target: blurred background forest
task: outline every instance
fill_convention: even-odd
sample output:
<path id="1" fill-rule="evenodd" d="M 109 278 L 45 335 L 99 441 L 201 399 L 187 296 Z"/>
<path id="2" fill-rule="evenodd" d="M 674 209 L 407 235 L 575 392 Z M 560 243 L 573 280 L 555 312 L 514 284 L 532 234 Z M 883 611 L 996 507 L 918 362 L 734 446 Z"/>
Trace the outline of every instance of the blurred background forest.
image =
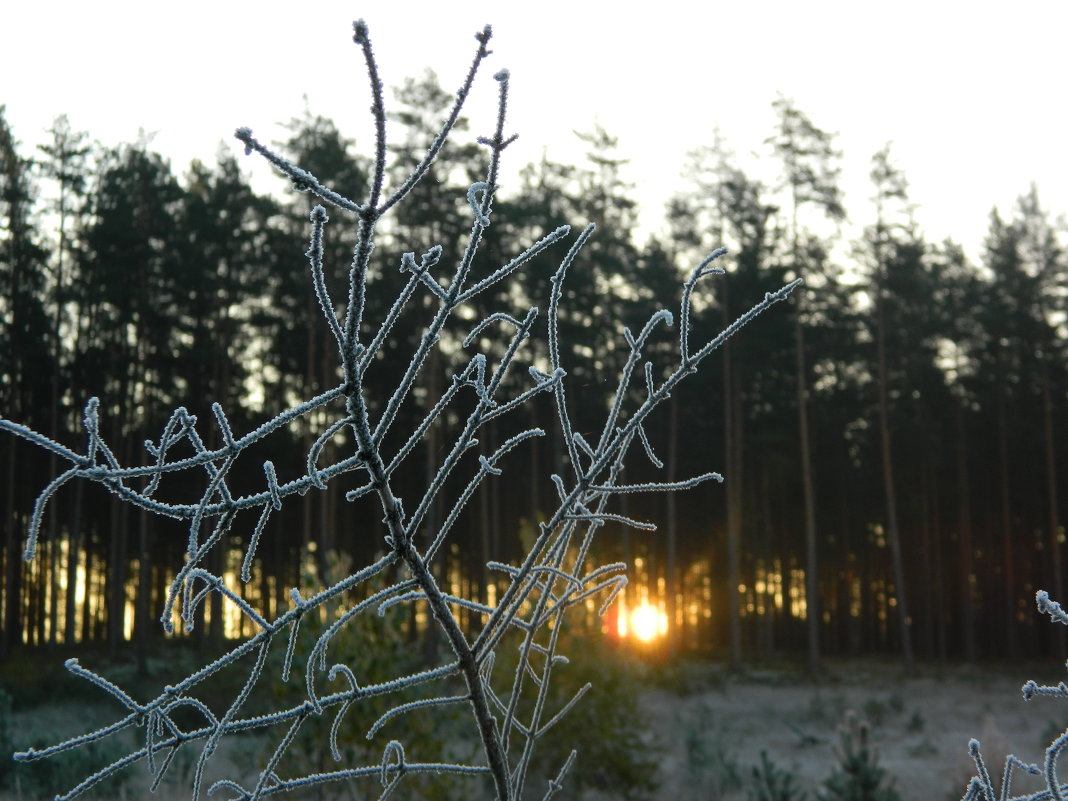
<path id="1" fill-rule="evenodd" d="M 773 656 L 899 654 L 906 662 L 1065 656 L 1065 640 L 1033 611 L 1036 588 L 1062 599 L 1068 395 L 1065 228 L 1026 186 L 1014 208 L 991 212 L 982 257 L 974 263 L 954 241 L 928 242 L 913 219 L 907 185 L 889 147 L 871 156 L 870 198 L 856 240 L 843 237 L 844 208 L 834 138 L 783 97 L 762 154 L 778 166 L 779 180 L 766 184 L 745 174 L 718 138 L 694 152 L 657 236 L 635 242 L 636 189 L 620 177 L 626 159 L 609 130 L 580 132 L 589 155 L 580 165 L 534 162 L 496 203 L 475 277 L 488 274 L 556 226 L 596 221 L 600 228 L 571 271 L 561 311 L 561 339 L 577 429 L 596 435 L 627 350 L 620 331 L 638 328 L 657 307 L 677 308 L 682 278 L 707 251 L 725 244 L 727 274 L 707 284 L 692 325 L 701 342 L 797 274 L 807 285 L 724 347 L 647 428 L 663 469 L 635 460 L 631 481 L 721 471 L 726 483 L 678 495 L 635 496 L 623 513 L 658 523 L 653 535 L 607 525 L 597 545 L 602 558 L 631 560 L 631 583 L 619 606 L 601 624 L 610 637 L 642 636 L 653 647 L 741 664 Z M 82 411 L 89 396 L 99 396 L 101 425 L 119 463 L 140 463 L 173 407 L 185 405 L 213 435 L 209 405 L 218 400 L 238 433 L 338 384 L 337 360 L 316 305 L 305 258 L 311 200 L 279 182 L 277 193 L 253 191 L 234 147 L 179 172 L 145 140 L 108 148 L 57 117 L 46 146 L 24 153 L 0 109 L 0 414 L 80 449 Z M 16 650 L 91 643 L 144 657 L 163 636 L 157 616 L 187 543 L 182 528 L 118 502 L 95 486 L 67 485 L 49 505 L 35 561 L 21 560 L 33 499 L 63 467 L 55 457 L 11 436 L 0 437 L 1 658 Z M 271 516 L 248 586 L 236 580 L 243 544 L 217 551 L 210 568 L 271 616 L 289 607 L 288 588 L 322 582 L 341 564 L 364 564 L 383 548 L 379 509 L 343 500 L 346 488 L 338 482 Z M 552 436 L 517 451 L 467 508 L 442 569 L 452 592 L 491 601 L 499 591 L 484 563 L 515 560 L 554 499 L 550 473 L 561 472 L 567 453 Z M 442 244 L 444 264 L 455 263 L 470 225 L 466 189 L 482 175 L 484 154 L 465 125 L 405 208 L 381 228 L 365 321 L 381 319 L 400 284 L 400 254 Z M 308 112 L 290 122 L 283 153 L 350 197 L 361 197 L 369 164 L 329 120 Z M 391 169 L 401 177 L 423 153 L 452 97 L 428 75 L 395 91 Z M 542 255 L 451 327 L 443 352 L 458 351 L 466 332 L 487 313 L 545 306 L 561 251 Z M 306 449 L 328 420 L 276 433 L 245 470 L 250 489 L 262 483 L 259 463 L 273 459 L 284 483 L 303 473 Z M 388 395 L 431 311 L 415 300 L 368 380 L 372 404 Z M 334 298 L 342 296 L 351 254 L 351 229 L 339 211 L 327 229 L 327 270 Z M 247 633 L 214 595 L 192 637 L 217 642 Z M 392 430 L 410 432 L 453 373 L 448 364 L 431 362 L 422 394 Z M 435 467 L 449 430 L 432 428 L 425 442 L 424 468 L 400 477 L 399 496 L 412 495 Z M 554 425 L 547 397 L 529 405 L 524 427 Z M 501 424 L 481 446 L 489 453 L 515 431 Z M 668 368 L 675 343 L 667 334 L 653 369 Z M 173 498 L 199 498 L 201 485 L 170 485 Z M 544 368 L 544 341 L 531 340 L 527 353 Z M 484 336 L 477 345 L 492 358 L 502 344 Z M 415 615 L 407 624 L 414 639 L 426 625 Z M 651 625 L 629 615 L 652 609 Z M 250 536 L 252 519 L 233 534 Z"/>

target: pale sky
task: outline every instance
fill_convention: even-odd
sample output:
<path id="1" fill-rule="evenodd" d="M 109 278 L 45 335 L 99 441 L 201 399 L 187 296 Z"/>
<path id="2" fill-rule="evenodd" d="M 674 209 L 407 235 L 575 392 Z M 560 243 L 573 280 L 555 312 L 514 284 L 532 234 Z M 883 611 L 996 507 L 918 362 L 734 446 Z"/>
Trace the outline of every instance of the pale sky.
<path id="1" fill-rule="evenodd" d="M 281 137 L 274 124 L 299 114 L 306 94 L 312 111 L 331 117 L 369 153 L 367 81 L 350 31 L 353 18 L 366 19 L 387 88 L 432 66 L 449 92 L 457 88 L 475 49 L 473 34 L 488 22 L 494 26 L 493 51 L 469 109 L 473 135 L 491 133 L 496 86 L 490 75 L 504 66 L 513 74 L 509 129 L 521 137 L 507 152 L 503 192 L 519 168 L 545 151 L 552 160 L 575 160 L 582 152 L 572 130 L 589 130 L 596 120 L 619 139 L 643 212 L 643 232 L 661 228 L 664 202 L 678 187 L 687 149 L 709 141 L 717 124 L 749 172 L 770 180 L 776 168 L 763 143 L 773 126 L 772 101 L 782 92 L 820 127 L 839 134 L 847 208 L 854 223 L 867 222 L 869 157 L 891 139 L 898 165 L 907 173 L 921 226 L 932 241 L 951 235 L 977 257 L 990 209 L 995 204 L 1006 211 L 1034 180 L 1045 206 L 1057 216 L 1068 211 L 1068 90 L 1068 3 L 1061 0 L 1004 2 L 820 2 L 713 2 L 659 0 L 640 13 L 624 3 L 547 0 L 512 4 L 410 0 L 372 3 L 274 0 L 155 2 L 6 2 L 0 9 L 0 99 L 26 155 L 58 113 L 108 146 L 136 140 L 139 127 L 156 134 L 153 144 L 181 174 L 194 156 L 213 162 L 220 141 L 240 152 L 231 131 L 245 124 L 264 142 Z M 260 186 L 269 169 L 260 159 L 243 162 Z"/>

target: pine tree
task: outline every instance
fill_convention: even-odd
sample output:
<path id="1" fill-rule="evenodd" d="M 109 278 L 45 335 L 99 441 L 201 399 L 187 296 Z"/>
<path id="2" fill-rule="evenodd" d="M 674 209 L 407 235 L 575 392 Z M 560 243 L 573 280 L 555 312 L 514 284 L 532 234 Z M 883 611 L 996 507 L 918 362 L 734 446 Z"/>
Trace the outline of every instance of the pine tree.
<path id="1" fill-rule="evenodd" d="M 761 493 L 747 493 L 747 484 L 761 482 L 758 471 L 772 469 L 763 451 L 776 448 L 783 402 L 791 402 L 776 393 L 786 354 L 781 343 L 790 339 L 781 319 L 745 342 L 730 342 L 721 350 L 721 374 L 703 376 L 704 396 L 721 399 L 713 405 L 722 425 L 722 436 L 709 429 L 706 410 L 687 422 L 691 430 L 704 431 L 703 437 L 722 440 L 724 472 L 731 477 L 726 485 L 726 602 L 731 668 L 738 672 L 743 666 L 741 613 L 738 587 L 743 583 L 741 533 L 744 526 L 766 533 L 771 500 L 765 497 L 746 505 L 747 497 L 757 498 Z M 674 199 L 669 221 L 673 240 L 681 245 L 680 253 L 690 257 L 717 240 L 732 249 L 732 267 L 720 278 L 715 298 L 696 317 L 708 327 L 720 325 L 784 278 L 784 270 L 773 260 L 778 238 L 773 219 L 778 209 L 768 201 L 768 188 L 745 174 L 733 161 L 733 156 L 716 133 L 712 144 L 697 149 L 688 156 L 687 189 Z M 763 631 L 758 634 L 766 652 L 772 648 L 774 619 L 770 613 L 760 618 Z M 755 566 L 757 559 L 770 563 L 771 543 L 762 535 L 760 545 L 747 550 Z M 774 408 L 776 413 L 767 415 L 756 410 Z"/>
<path id="2" fill-rule="evenodd" d="M 72 304 L 68 286 L 72 252 L 78 245 L 78 234 L 85 221 L 84 217 L 87 203 L 88 161 L 90 150 L 87 133 L 72 130 L 66 115 L 62 115 L 54 120 L 51 130 L 51 142 L 37 146 L 44 157 L 40 164 L 43 175 L 54 185 L 55 194 L 50 209 L 55 215 L 57 240 L 54 244 L 51 276 L 52 314 L 52 367 L 50 401 L 50 429 L 53 436 L 58 436 L 61 430 L 71 430 L 73 421 L 60 419 L 61 403 L 60 376 L 67 368 L 68 348 L 64 342 L 64 334 L 72 332 L 75 327 L 68 313 Z M 80 534 L 78 527 L 71 525 L 68 534 L 66 577 L 64 644 L 75 642 L 75 589 L 78 577 Z M 51 569 L 51 643 L 56 639 L 55 622 L 59 606 L 57 592 L 59 568 Z M 49 540 L 56 543 L 58 520 L 54 517 L 49 520 Z M 56 455 L 50 455 L 49 472 L 55 473 L 57 465 Z"/>
<path id="3" fill-rule="evenodd" d="M 51 327 L 44 301 L 47 278 L 47 253 L 34 223 L 35 188 L 30 175 L 31 162 L 19 153 L 18 144 L 5 116 L 5 106 L 0 105 L 0 407 L 6 415 L 23 418 L 42 428 L 48 428 L 49 378 L 52 372 Z M 2 525 L 4 532 L 5 563 L 4 624 L 0 655 L 4 655 L 22 639 L 24 631 L 20 605 L 23 594 L 31 591 L 23 585 L 29 571 L 24 570 L 18 555 L 18 529 L 23 525 L 15 497 L 26 489 L 23 482 L 34 477 L 38 463 L 34 457 L 28 469 L 16 469 L 16 444 L 10 441 L 4 442 L 2 458 L 6 471 Z M 44 630 L 43 603 L 30 601 L 33 615 L 27 626 L 31 638 Z M 35 597 L 43 598 L 43 584 L 32 589 Z"/>
<path id="4" fill-rule="evenodd" d="M 831 774 L 825 781 L 819 796 L 824 801 L 900 801 L 900 795 L 894 787 L 892 780 L 887 782 L 886 769 L 879 765 L 878 753 L 870 741 L 871 733 L 869 724 L 850 710 L 839 729 L 839 740 L 834 749 L 838 762 Z"/>
<path id="5" fill-rule="evenodd" d="M 804 231 L 799 218 L 805 208 L 812 206 L 830 220 L 842 220 L 845 215 L 837 182 L 840 153 L 833 148 L 833 136 L 816 127 L 791 101 L 781 97 L 773 103 L 778 119 L 778 129 L 768 141 L 783 165 L 782 184 L 788 199 L 789 263 L 796 276 L 808 271 L 802 259 Z M 820 665 L 817 533 L 812 447 L 809 426 L 808 395 L 808 361 L 805 343 L 804 298 L 799 298 L 795 310 L 795 367 L 801 477 L 803 489 L 806 553 L 806 609 L 810 671 L 817 672 Z"/>
<path id="6" fill-rule="evenodd" d="M 891 203 L 907 204 L 907 183 L 902 173 L 891 164 L 889 145 L 873 156 L 870 177 L 874 187 L 875 223 L 870 235 L 871 256 L 874 269 L 873 282 L 876 354 L 876 372 L 881 458 L 886 514 L 886 535 L 891 549 L 897 614 L 905 669 L 908 676 L 915 673 L 911 625 L 908 609 L 906 580 L 904 568 L 892 456 L 887 357 L 887 329 L 886 288 L 892 260 L 913 243 L 903 242 L 895 234 Z M 905 221 L 905 235 L 909 236 L 909 221 Z M 899 252 L 891 255 L 892 248 Z"/>
<path id="7" fill-rule="evenodd" d="M 1021 248 L 1029 273 L 1036 283 L 1030 314 L 1034 317 L 1034 336 L 1031 340 L 1037 371 L 1037 381 L 1042 403 L 1042 440 L 1047 518 L 1046 542 L 1050 552 L 1051 584 L 1055 598 L 1064 598 L 1063 554 L 1063 540 L 1058 493 L 1058 433 L 1055 421 L 1064 417 L 1065 387 L 1068 383 L 1065 369 L 1066 351 L 1064 337 L 1057 332 L 1055 313 L 1065 311 L 1066 269 L 1068 265 L 1068 249 L 1061 243 L 1059 234 L 1039 202 L 1037 189 L 1033 184 L 1029 192 L 1018 199 L 1016 212 L 1018 224 L 1023 232 Z M 1063 660 L 1068 650 L 1068 638 L 1063 628 L 1057 628 L 1053 636 L 1058 657 Z"/>

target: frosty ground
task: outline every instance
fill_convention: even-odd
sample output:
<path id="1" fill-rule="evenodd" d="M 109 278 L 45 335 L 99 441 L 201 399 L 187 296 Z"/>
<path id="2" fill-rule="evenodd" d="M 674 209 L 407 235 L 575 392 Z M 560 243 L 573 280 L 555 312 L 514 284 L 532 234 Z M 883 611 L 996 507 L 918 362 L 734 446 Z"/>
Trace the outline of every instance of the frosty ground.
<path id="1" fill-rule="evenodd" d="M 701 688 L 701 671 L 690 669 L 696 686 L 681 694 L 663 690 L 650 691 L 642 698 L 643 708 L 664 749 L 658 799 L 703 798 L 745 798 L 745 792 L 732 783 L 732 773 L 745 780 L 764 750 L 775 765 L 796 774 L 796 784 L 812 798 L 836 764 L 837 731 L 849 710 L 868 722 L 879 760 L 904 801 L 960 799 L 975 768 L 967 753 L 969 739 L 978 739 L 998 790 L 1006 754 L 1012 752 L 1025 761 L 1041 763 L 1046 745 L 1068 727 L 1068 707 L 1056 699 L 1023 700 L 1020 689 L 1026 679 L 1053 684 L 1061 680 L 1057 665 L 982 667 L 978 666 L 926 667 L 916 679 L 904 679 L 898 665 L 864 662 L 829 664 L 826 677 L 818 681 L 798 680 L 796 671 L 777 669 L 755 670 L 743 678 L 727 678 Z M 1013 794 L 1043 787 L 1039 780 L 1016 772 L 1013 784 Z"/>
<path id="2" fill-rule="evenodd" d="M 1062 700 L 1040 698 L 1024 702 L 1020 690 L 1027 678 L 1053 685 L 1063 678 L 1057 664 L 997 666 L 926 665 L 917 678 L 905 679 L 897 663 L 865 661 L 830 662 L 819 680 L 808 678 L 793 664 L 753 667 L 741 676 L 729 676 L 721 665 L 693 661 L 670 669 L 653 663 L 640 667 L 647 680 L 640 701 L 648 744 L 658 756 L 656 801 L 745 799 L 747 779 L 764 750 L 777 768 L 794 773 L 796 786 L 812 800 L 836 764 L 837 731 L 849 711 L 867 723 L 882 766 L 904 801 L 940 801 L 960 798 L 975 767 L 966 754 L 970 737 L 979 739 L 996 786 L 1000 781 L 1006 753 L 1013 752 L 1025 761 L 1041 763 L 1045 746 L 1068 727 L 1068 709 Z M 67 732 L 98 710 L 86 710 L 85 716 L 72 714 L 71 704 L 50 704 L 33 709 L 33 728 Z M 142 790 L 143 770 L 133 770 L 136 778 L 109 797 L 174 801 L 188 797 L 188 783 L 166 781 L 155 797 Z M 1043 786 L 1036 779 L 1017 774 L 1014 793 Z M 218 768 L 225 771 L 242 752 L 223 748 Z M 593 791 L 585 794 L 586 801 L 607 801 L 614 796 Z M 15 730 L 27 723 L 17 711 L 10 720 Z M 0 793 L 2 801 L 18 797 L 10 791 Z M 187 781 L 189 765 L 178 771 Z"/>

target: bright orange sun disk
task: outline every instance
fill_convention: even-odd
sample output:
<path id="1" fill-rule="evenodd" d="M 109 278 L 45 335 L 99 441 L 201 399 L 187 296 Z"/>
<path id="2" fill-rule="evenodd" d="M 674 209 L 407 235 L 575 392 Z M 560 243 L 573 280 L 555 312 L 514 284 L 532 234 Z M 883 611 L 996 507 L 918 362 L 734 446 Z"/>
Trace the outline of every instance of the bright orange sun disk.
<path id="1" fill-rule="evenodd" d="M 667 617 L 665 612 L 659 610 L 654 606 L 645 601 L 632 609 L 621 609 L 617 626 L 619 636 L 624 637 L 631 635 L 644 642 L 648 642 L 667 633 Z"/>

